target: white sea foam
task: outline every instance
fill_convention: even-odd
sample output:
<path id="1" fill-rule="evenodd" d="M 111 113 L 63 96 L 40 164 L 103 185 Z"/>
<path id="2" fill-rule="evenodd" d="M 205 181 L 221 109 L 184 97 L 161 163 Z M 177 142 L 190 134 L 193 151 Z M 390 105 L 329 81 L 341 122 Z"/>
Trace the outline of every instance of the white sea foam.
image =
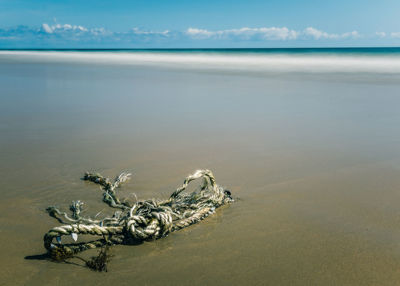
<path id="1" fill-rule="evenodd" d="M 26 51 L 0 51 L 0 60 L 46 62 L 84 63 L 103 64 L 168 66 L 169 67 L 193 69 L 206 69 L 272 72 L 339 73 L 375 73 L 400 74 L 400 56 L 394 55 L 328 54 L 251 54 L 229 53 L 225 54 L 219 53 L 190 53 L 170 52 L 166 53 L 148 52 L 74 52 Z"/>

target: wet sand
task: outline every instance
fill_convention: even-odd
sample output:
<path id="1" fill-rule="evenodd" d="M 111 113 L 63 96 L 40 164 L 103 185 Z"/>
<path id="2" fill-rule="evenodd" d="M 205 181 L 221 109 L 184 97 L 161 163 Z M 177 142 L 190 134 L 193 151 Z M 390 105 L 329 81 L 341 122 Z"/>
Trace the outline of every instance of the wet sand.
<path id="1" fill-rule="evenodd" d="M 329 74 L 321 75 L 260 75 L 133 66 L 53 63 L 13 62 L 3 60 L 0 64 L 0 172 L 1 176 L 0 225 L 0 285 L 102 285 L 106 283 L 124 285 L 398 285 L 400 280 L 400 84 L 395 80 L 372 75 L 366 76 Z M 67 211 L 70 201 L 78 199 L 86 202 L 86 215 L 93 215 L 105 208 L 98 187 L 79 180 L 85 170 L 93 170 L 112 177 L 124 170 L 133 172 L 133 179 L 120 190 L 121 196 L 127 196 L 133 192 L 140 198 L 165 198 L 182 183 L 185 176 L 199 168 L 210 168 L 214 173 L 218 183 L 228 187 L 238 199 L 236 203 L 220 209 L 205 221 L 156 241 L 136 246 L 117 246 L 112 248 L 113 257 L 107 274 L 96 273 L 82 267 L 41 260 L 39 255 L 44 253 L 42 238 L 45 232 L 58 223 L 45 213 L 45 207 L 55 204 Z"/>

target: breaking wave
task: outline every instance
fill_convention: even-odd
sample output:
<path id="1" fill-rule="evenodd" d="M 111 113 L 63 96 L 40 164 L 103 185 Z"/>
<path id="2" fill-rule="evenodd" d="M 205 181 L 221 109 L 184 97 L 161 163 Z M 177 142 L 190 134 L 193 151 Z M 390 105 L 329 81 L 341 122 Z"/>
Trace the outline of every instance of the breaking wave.
<path id="1" fill-rule="evenodd" d="M 291 72 L 310 73 L 373 73 L 400 74 L 400 55 L 393 55 L 381 54 L 377 55 L 355 54 L 298 54 L 282 53 L 278 54 L 264 53 L 253 54 L 231 53 L 204 53 L 198 52 L 194 53 L 180 52 L 108 52 L 80 51 L 76 52 L 68 51 L 0 51 L 0 61 L 49 62 L 82 63 L 105 64 L 162 66 L 189 69 L 207 69 L 249 71 L 291 73 Z"/>

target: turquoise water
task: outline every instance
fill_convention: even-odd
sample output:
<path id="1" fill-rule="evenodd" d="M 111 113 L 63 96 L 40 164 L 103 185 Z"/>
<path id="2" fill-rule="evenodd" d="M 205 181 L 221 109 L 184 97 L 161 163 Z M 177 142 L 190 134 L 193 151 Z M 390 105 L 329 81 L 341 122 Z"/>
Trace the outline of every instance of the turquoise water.
<path id="1" fill-rule="evenodd" d="M 0 49 L 1 50 L 28 51 L 68 51 L 91 52 L 110 52 L 114 53 L 123 52 L 128 52 L 132 53 L 139 52 L 174 53 L 211 53 L 230 54 L 234 53 L 239 54 L 346 54 L 381 55 L 388 54 L 392 55 L 396 54 L 400 55 L 400 47 L 356 47 L 352 48 L 237 48 L 205 49 L 21 49 Z"/>

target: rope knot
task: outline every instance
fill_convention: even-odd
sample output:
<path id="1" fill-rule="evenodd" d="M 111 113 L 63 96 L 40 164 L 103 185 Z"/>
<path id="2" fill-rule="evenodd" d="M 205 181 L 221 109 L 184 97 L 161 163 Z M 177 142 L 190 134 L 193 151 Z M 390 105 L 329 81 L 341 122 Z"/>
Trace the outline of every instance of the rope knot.
<path id="1" fill-rule="evenodd" d="M 167 235 L 172 232 L 196 223 L 215 212 L 215 208 L 234 201 L 230 191 L 218 186 L 213 175 L 210 170 L 199 170 L 185 178 L 183 185 L 173 192 L 167 200 L 146 200 L 138 201 L 132 205 L 126 202 L 121 202 L 116 193 L 116 189 L 131 177 L 129 173 L 122 173 L 113 181 L 98 174 L 86 173 L 83 179 L 101 185 L 103 192 L 103 201 L 111 207 L 119 209 L 113 216 L 98 220 L 94 218 L 81 217 L 83 202 L 75 201 L 71 204 L 72 217 L 54 207 L 47 208 L 50 215 L 61 221 L 65 220 L 66 224 L 52 229 L 44 235 L 44 245 L 47 250 L 56 257 L 68 256 L 84 250 L 113 244 L 130 243 L 134 241 L 140 241 L 157 239 Z M 76 242 L 79 235 L 93 235 L 103 237 L 100 239 L 88 242 L 77 242 L 69 244 L 62 244 L 61 237 L 70 234 Z M 185 192 L 190 182 L 202 178 L 202 183 L 197 190 L 190 193 Z"/>

